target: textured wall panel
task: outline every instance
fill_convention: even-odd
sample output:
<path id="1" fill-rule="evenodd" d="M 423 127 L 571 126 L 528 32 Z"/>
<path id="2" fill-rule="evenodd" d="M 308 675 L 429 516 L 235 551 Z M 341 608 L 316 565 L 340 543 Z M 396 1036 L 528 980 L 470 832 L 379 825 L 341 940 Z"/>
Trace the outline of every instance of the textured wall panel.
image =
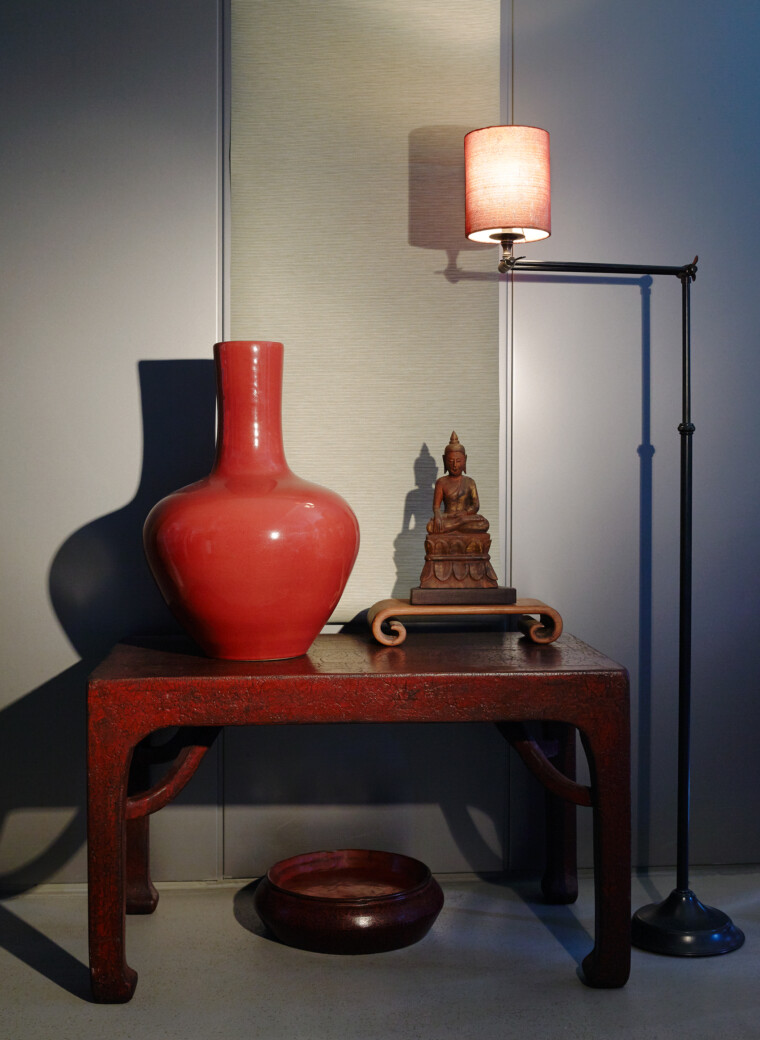
<path id="1" fill-rule="evenodd" d="M 335 620 L 346 620 L 382 596 L 408 593 L 422 567 L 424 522 L 430 517 L 433 481 L 441 472 L 440 456 L 453 428 L 465 444 L 485 515 L 491 520 L 497 571 L 498 493 L 498 302 L 493 247 L 472 247 L 464 237 L 462 137 L 467 130 L 499 120 L 499 2 L 491 0 L 402 3 L 398 0 L 232 0 L 232 337 L 281 339 L 286 347 L 284 402 L 286 452 L 293 470 L 343 493 L 358 515 L 363 539 L 358 561 Z M 454 282 L 445 277 L 446 266 L 457 264 L 475 277 Z"/>

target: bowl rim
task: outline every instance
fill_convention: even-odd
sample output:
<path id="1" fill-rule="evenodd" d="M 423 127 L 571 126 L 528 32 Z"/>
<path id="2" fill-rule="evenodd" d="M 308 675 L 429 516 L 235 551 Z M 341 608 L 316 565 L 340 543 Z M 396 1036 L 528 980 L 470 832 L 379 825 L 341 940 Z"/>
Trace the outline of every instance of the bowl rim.
<path id="1" fill-rule="evenodd" d="M 328 905 L 350 904 L 355 905 L 365 905 L 371 903 L 396 901 L 409 898 L 429 885 L 434 880 L 429 867 L 420 860 L 402 853 L 388 852 L 384 850 L 370 850 L 350 848 L 328 849 L 298 854 L 279 861 L 271 866 L 264 876 L 267 882 L 280 893 L 290 898 Z M 422 879 L 413 885 L 393 892 L 375 895 L 346 897 L 334 897 L 322 895 L 311 895 L 306 892 L 300 892 L 284 886 L 273 879 L 272 873 L 292 861 L 302 859 L 306 856 L 312 857 L 329 856 L 352 852 L 368 853 L 377 856 L 403 860 L 422 868 Z"/>

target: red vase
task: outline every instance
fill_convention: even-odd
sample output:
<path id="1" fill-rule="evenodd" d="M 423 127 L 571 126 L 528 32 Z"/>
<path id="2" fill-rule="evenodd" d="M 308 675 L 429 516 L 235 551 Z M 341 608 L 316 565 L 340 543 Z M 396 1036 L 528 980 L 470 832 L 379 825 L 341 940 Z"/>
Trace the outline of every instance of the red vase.
<path id="1" fill-rule="evenodd" d="M 283 345 L 275 342 L 230 341 L 214 345 L 219 408 L 216 461 L 209 476 L 166 497 L 151 510 L 144 527 L 144 545 L 149 564 L 167 604 L 199 645 L 212 657 L 240 660 L 274 660 L 304 655 L 337 604 L 356 560 L 359 542 L 358 521 L 347 503 L 336 493 L 297 477 L 288 467 L 283 450 L 281 420 Z"/>

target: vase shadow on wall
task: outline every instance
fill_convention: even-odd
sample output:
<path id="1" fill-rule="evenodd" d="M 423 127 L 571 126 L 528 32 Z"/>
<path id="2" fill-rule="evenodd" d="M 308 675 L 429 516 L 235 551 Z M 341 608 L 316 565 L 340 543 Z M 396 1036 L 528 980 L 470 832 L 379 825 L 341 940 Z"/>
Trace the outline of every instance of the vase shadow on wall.
<path id="1" fill-rule="evenodd" d="M 187 641 L 158 593 L 144 558 L 141 531 L 146 514 L 158 499 L 181 485 L 203 477 L 212 465 L 214 449 L 215 379 L 213 361 L 141 361 L 139 368 L 144 424 L 144 460 L 138 492 L 127 506 L 87 524 L 66 539 L 54 558 L 49 575 L 49 594 L 60 623 L 82 660 L 16 700 L 0 713 L 0 822 L 6 842 L 40 847 L 23 857 L 12 850 L 1 858 L 0 894 L 17 893 L 51 879 L 82 847 L 85 840 L 86 721 L 84 692 L 88 674 L 117 641 L 137 637 Z M 26 810 L 35 814 L 37 825 L 26 828 L 22 819 Z"/>
<path id="2" fill-rule="evenodd" d="M 148 512 L 164 496 L 207 475 L 214 462 L 215 373 L 212 360 L 140 361 L 139 370 L 143 417 L 143 467 L 137 492 L 129 504 L 80 528 L 65 541 L 54 558 L 49 575 L 50 599 L 63 629 L 79 654 L 88 658 L 104 656 L 115 643 L 126 638 L 156 638 L 181 637 L 182 630 L 163 601 L 145 560 L 141 531 Z"/>
<path id="3" fill-rule="evenodd" d="M 82 660 L 27 693 L 0 712 L 0 828 L 5 844 L 0 872 L 0 896 L 13 896 L 51 879 L 84 848 L 86 837 L 86 717 L 85 688 L 88 674 L 116 641 L 138 637 L 187 641 L 155 587 L 142 551 L 142 526 L 148 510 L 164 495 L 207 474 L 214 455 L 215 375 L 211 360 L 146 361 L 139 363 L 144 429 L 143 469 L 137 493 L 128 505 L 83 526 L 66 540 L 56 554 L 49 572 L 49 593 L 60 624 Z M 68 991 L 85 998 L 89 992 L 88 969 L 49 938 L 27 925 L 6 907 L 0 919 L 0 945 Z"/>
<path id="4" fill-rule="evenodd" d="M 413 464 L 415 485 L 405 496 L 401 530 L 394 540 L 394 562 L 396 569 L 396 578 L 391 596 L 395 598 L 408 598 L 411 588 L 419 584 L 419 578 L 424 562 L 424 545 L 427 522 L 432 518 L 434 487 L 438 472 L 438 467 L 428 448 L 427 444 L 423 442 L 420 453 Z"/>

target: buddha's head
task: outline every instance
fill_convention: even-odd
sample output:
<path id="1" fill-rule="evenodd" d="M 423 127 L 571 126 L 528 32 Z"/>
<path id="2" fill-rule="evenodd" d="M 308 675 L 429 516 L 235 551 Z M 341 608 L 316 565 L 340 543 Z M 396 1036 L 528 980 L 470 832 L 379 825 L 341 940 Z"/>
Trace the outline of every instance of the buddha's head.
<path id="1" fill-rule="evenodd" d="M 452 432 L 449 444 L 446 447 L 443 457 L 444 471 L 455 477 L 459 476 L 466 471 L 466 463 L 467 457 L 464 447 L 459 441 L 456 432 Z"/>

